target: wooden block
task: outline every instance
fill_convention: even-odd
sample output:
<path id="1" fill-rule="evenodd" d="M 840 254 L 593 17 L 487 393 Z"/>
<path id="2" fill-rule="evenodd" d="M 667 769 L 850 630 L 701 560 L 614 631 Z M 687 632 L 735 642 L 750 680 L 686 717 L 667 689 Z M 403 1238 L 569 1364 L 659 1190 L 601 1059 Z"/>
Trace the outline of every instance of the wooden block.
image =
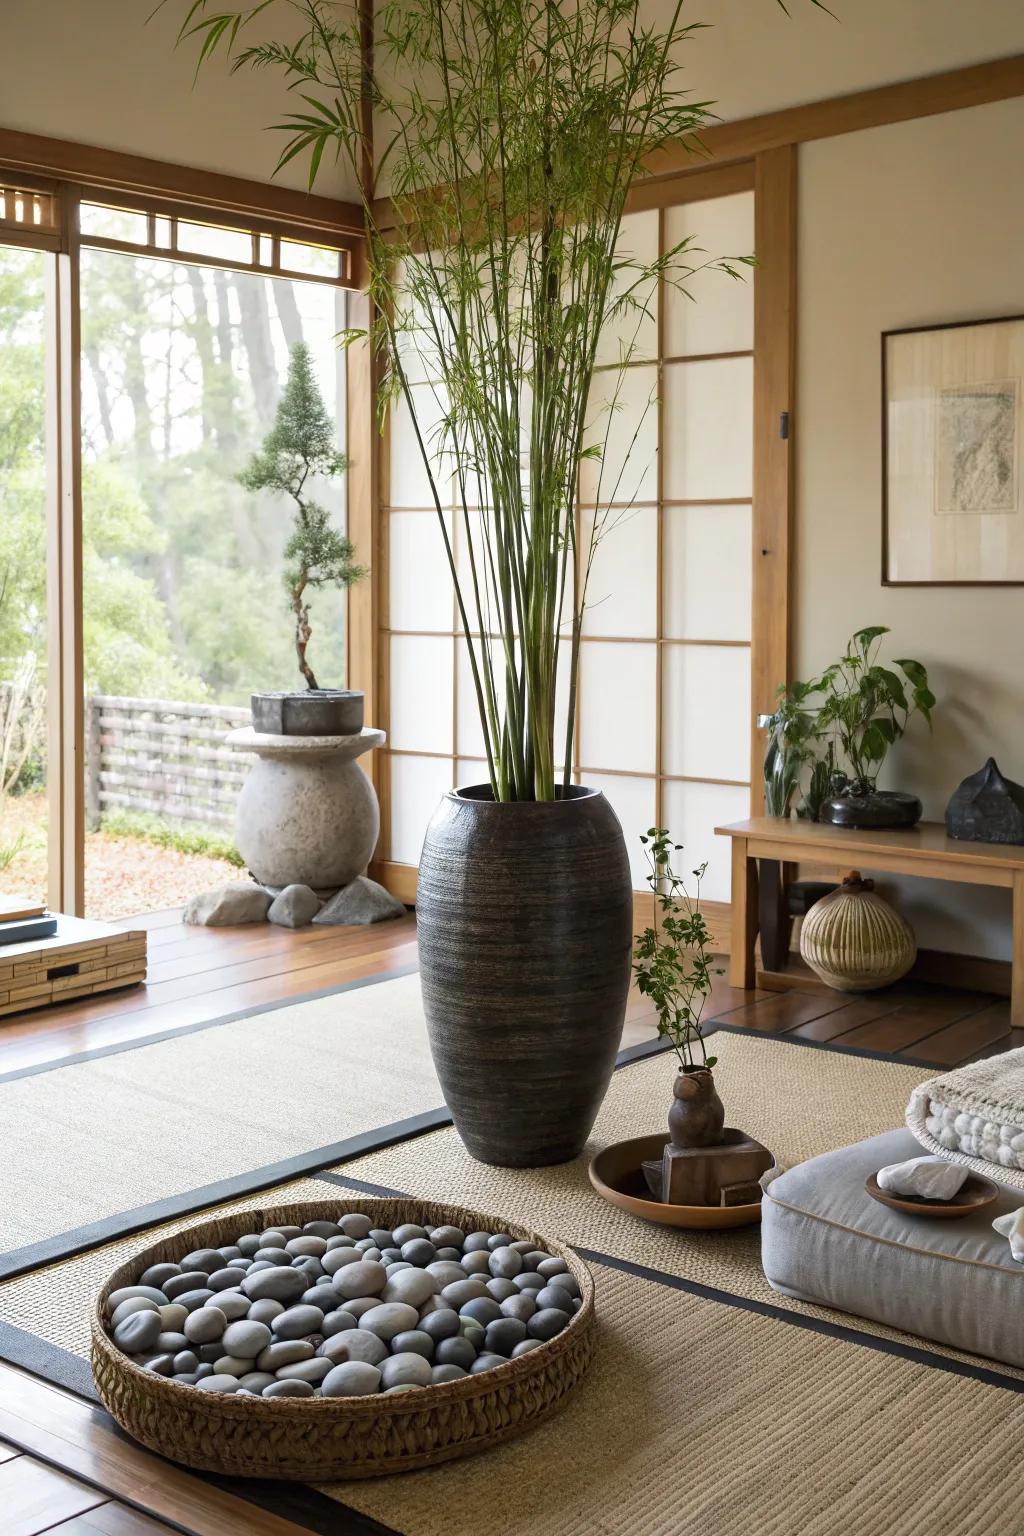
<path id="1" fill-rule="evenodd" d="M 736 1202 L 723 1197 L 729 1187 L 754 1184 L 773 1163 L 772 1154 L 758 1142 L 738 1131 L 727 1129 L 723 1134 L 728 1139 L 718 1146 L 694 1148 L 678 1148 L 669 1143 L 665 1147 L 662 1166 L 662 1200 L 671 1204 L 717 1206 Z"/>

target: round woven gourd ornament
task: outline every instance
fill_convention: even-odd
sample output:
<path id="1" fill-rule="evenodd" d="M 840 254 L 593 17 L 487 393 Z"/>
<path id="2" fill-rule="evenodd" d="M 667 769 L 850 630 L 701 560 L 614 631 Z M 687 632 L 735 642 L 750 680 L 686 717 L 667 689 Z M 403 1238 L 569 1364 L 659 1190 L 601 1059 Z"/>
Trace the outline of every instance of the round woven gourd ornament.
<path id="1" fill-rule="evenodd" d="M 813 905 L 803 921 L 800 936 L 800 953 L 805 962 L 827 985 L 841 991 L 859 992 L 884 987 L 906 974 L 916 958 L 916 943 L 910 924 L 887 902 L 873 891 L 873 881 L 862 879 L 857 870 L 844 877 L 841 887 Z"/>

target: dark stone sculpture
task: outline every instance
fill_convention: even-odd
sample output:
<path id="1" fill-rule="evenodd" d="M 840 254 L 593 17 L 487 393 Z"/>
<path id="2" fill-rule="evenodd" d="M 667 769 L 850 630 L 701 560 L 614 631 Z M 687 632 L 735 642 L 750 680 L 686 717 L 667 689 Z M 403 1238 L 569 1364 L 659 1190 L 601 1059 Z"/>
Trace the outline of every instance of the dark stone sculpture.
<path id="1" fill-rule="evenodd" d="M 952 838 L 1006 844 L 1024 844 L 1024 786 L 1004 778 L 991 756 L 980 770 L 963 781 L 953 794 L 947 807 L 945 820 L 947 833 Z"/>

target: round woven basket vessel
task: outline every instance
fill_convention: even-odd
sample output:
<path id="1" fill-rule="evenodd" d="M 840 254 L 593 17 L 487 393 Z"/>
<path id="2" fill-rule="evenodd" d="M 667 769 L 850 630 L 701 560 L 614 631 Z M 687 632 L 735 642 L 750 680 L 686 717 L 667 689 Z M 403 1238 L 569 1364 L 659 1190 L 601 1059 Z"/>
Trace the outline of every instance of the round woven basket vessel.
<path id="1" fill-rule="evenodd" d="M 863 880 L 857 870 L 844 877 L 841 887 L 814 904 L 801 924 L 800 953 L 805 962 L 829 987 L 846 992 L 869 991 L 889 985 L 907 973 L 916 958 L 916 944 L 910 924 L 887 902 L 874 892 L 872 880 Z"/>
<path id="2" fill-rule="evenodd" d="M 92 1315 L 92 1365 L 98 1393 L 117 1422 L 135 1439 L 156 1452 L 191 1468 L 234 1476 L 315 1482 L 376 1476 L 427 1467 L 479 1451 L 525 1432 L 560 1407 L 579 1383 L 592 1357 L 595 1329 L 594 1286 L 586 1265 L 568 1248 L 532 1230 L 462 1207 L 416 1200 L 363 1198 L 353 1193 L 352 1199 L 294 1203 L 236 1212 L 189 1227 L 145 1249 L 115 1271 L 99 1293 Z M 388 1229 L 401 1222 L 507 1232 L 513 1239 L 529 1239 L 565 1261 L 581 1287 L 582 1304 L 562 1333 L 538 1348 L 491 1371 L 411 1392 L 344 1398 L 268 1398 L 211 1393 L 173 1381 L 142 1368 L 115 1346 L 105 1327 L 106 1298 L 156 1263 L 171 1262 L 200 1247 L 223 1247 L 243 1232 L 336 1217 L 340 1211 L 355 1208 L 368 1215 L 376 1226 Z"/>

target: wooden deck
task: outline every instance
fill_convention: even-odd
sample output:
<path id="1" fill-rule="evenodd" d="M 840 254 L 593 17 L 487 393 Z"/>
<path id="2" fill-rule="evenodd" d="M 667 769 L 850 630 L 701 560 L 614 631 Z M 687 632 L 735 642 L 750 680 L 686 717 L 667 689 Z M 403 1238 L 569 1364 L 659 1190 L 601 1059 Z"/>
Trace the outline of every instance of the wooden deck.
<path id="1" fill-rule="evenodd" d="M 405 970 L 416 963 L 415 918 L 355 929 L 185 928 L 176 909 L 131 920 L 149 931 L 149 982 L 142 988 L 18 1016 L 0 1026 L 0 1073 L 31 1066 L 351 981 Z M 8 1536 L 157 1536 L 172 1529 L 204 1536 L 295 1536 L 304 1528 L 212 1487 L 124 1439 L 100 1409 L 12 1367 L 0 1366 L 0 1528 Z M 1024 1031 L 1010 1032 L 1008 1001 L 981 993 L 907 984 L 853 999 L 804 982 L 797 991 L 743 991 L 718 978 L 705 1016 L 736 1026 L 875 1051 L 945 1067 L 1024 1044 Z M 655 1022 L 646 1001 L 632 994 L 622 1043 L 651 1038 Z M 353 1530 L 339 1514 L 337 1536 Z"/>

